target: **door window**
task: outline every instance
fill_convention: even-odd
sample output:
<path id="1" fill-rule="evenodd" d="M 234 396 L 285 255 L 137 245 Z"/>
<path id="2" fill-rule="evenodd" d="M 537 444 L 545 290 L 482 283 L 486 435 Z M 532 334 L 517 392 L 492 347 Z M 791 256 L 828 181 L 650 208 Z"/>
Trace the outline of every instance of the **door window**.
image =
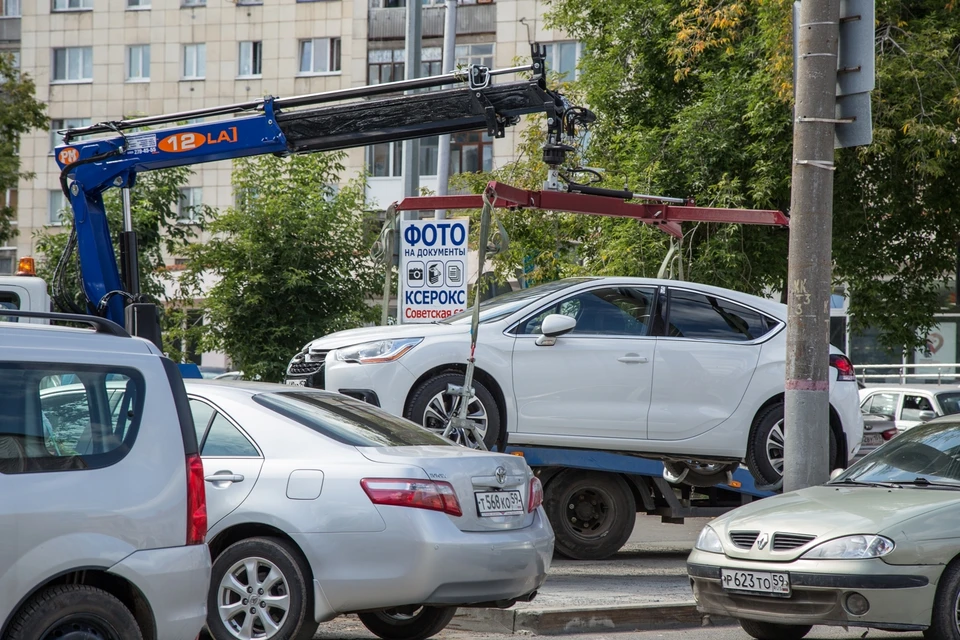
<path id="1" fill-rule="evenodd" d="M 680 290 L 671 290 L 670 295 L 668 324 L 666 333 L 668 337 L 731 341 L 750 341 L 762 337 L 776 324 L 766 319 L 762 314 L 737 304 L 711 296 Z"/>
<path id="2" fill-rule="evenodd" d="M 20 310 L 20 298 L 13 292 L 0 291 L 0 309 L 16 310 Z M 0 316 L 0 322 L 17 322 L 19 318 L 8 316 Z"/>
<path id="3" fill-rule="evenodd" d="M 208 457 L 259 457 L 259 453 L 250 441 L 228 420 L 218 412 L 213 418 L 201 449 L 201 456 Z"/>
<path id="4" fill-rule="evenodd" d="M 925 411 L 930 412 L 934 411 L 932 404 L 927 398 L 917 395 L 905 395 L 900 415 L 900 420 L 911 421 L 922 421 L 920 414 Z"/>
<path id="5" fill-rule="evenodd" d="M 542 322 L 547 316 L 553 314 L 567 315 L 577 320 L 577 324 L 571 335 L 590 335 L 647 336 L 654 298 L 654 290 L 624 287 L 616 287 L 583 292 L 554 304 L 525 320 L 519 325 L 517 333 L 521 335 L 540 335 Z"/>
<path id="6" fill-rule="evenodd" d="M 198 445 L 202 444 L 205 433 L 215 413 L 215 409 L 206 403 L 195 399 L 190 399 L 189 403 L 196 431 L 197 441 Z"/>
<path id="7" fill-rule="evenodd" d="M 872 415 L 878 415 L 895 416 L 899 399 L 899 394 L 893 393 L 876 393 L 868 398 L 864 403 L 862 407 L 862 412 Z"/>

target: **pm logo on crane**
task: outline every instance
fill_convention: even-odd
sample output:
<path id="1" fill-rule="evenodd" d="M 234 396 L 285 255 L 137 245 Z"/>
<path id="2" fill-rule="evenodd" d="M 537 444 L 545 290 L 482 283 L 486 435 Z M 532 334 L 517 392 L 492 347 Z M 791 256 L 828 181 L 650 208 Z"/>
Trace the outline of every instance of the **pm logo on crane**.
<path id="1" fill-rule="evenodd" d="M 58 155 L 58 160 L 61 165 L 68 165 L 76 162 L 79 158 L 79 152 L 76 148 L 68 147 L 61 150 Z"/>

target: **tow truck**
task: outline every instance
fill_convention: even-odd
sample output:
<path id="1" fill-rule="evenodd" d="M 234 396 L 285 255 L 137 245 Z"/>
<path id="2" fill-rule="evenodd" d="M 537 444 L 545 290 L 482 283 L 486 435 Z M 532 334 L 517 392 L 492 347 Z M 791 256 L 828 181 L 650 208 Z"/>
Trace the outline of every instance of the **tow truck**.
<path id="1" fill-rule="evenodd" d="M 549 168 L 543 191 L 530 191 L 492 182 L 482 195 L 406 198 L 392 207 L 393 211 L 407 210 L 483 208 L 479 262 L 483 264 L 491 213 L 496 207 L 541 208 L 587 214 L 632 217 L 678 237 L 683 220 L 787 226 L 789 220 L 780 212 L 696 207 L 693 200 L 662 198 L 574 182 L 570 177 L 584 170 L 564 167 L 577 131 L 595 119 L 590 110 L 572 105 L 559 93 L 547 87 L 545 71 L 545 46 L 532 44 L 531 64 L 495 70 L 475 65 L 448 74 L 286 98 L 271 97 L 222 106 L 98 124 L 66 130 L 54 154 L 61 169 L 60 184 L 72 207 L 75 221 L 52 283 L 53 300 L 62 310 L 98 315 L 126 327 L 129 332 L 161 345 L 158 306 L 141 294 L 138 278 L 137 241 L 130 210 L 130 193 L 140 172 L 264 154 L 286 155 L 342 149 L 480 129 L 497 138 L 525 114 L 544 113 L 548 131 L 542 158 Z M 524 448 L 511 449 L 546 478 L 561 471 L 619 475 L 629 480 L 640 510 L 661 516 L 666 522 L 682 522 L 683 517 L 710 516 L 768 494 L 770 488 L 756 488 L 747 472 L 734 472 L 725 485 L 696 491 L 664 481 L 661 462 L 609 452 Z M 118 266 L 104 209 L 103 193 L 110 188 L 122 189 L 123 217 Z M 64 293 L 64 272 L 76 250 L 86 308 L 79 309 Z M 472 351 L 478 337 L 478 325 L 474 324 L 464 384 L 448 391 L 468 398 L 471 393 Z M 454 418 L 449 428 L 473 428 L 465 415 Z M 494 78 L 505 75 L 522 76 L 512 82 L 494 83 Z M 636 513 L 625 514 L 632 526 Z"/>

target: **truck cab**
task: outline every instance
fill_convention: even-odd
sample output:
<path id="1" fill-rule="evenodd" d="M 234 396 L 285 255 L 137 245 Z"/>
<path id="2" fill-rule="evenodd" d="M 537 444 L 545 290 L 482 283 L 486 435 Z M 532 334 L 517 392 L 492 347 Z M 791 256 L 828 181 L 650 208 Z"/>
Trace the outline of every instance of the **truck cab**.
<path id="1" fill-rule="evenodd" d="M 48 312 L 52 309 L 46 281 L 36 276 L 33 258 L 23 258 L 19 261 L 17 275 L 9 276 L 0 276 L 0 310 L 4 309 Z M 0 322 L 22 322 L 34 324 L 48 324 L 49 320 L 41 318 L 26 318 L 4 317 L 0 316 Z"/>

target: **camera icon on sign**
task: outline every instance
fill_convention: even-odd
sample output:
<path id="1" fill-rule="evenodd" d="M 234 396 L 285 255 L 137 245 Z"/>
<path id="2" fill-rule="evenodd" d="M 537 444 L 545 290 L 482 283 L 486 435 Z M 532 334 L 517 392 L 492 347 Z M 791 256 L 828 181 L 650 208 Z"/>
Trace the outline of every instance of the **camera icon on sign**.
<path id="1" fill-rule="evenodd" d="M 410 262 L 407 267 L 407 284 L 411 287 L 422 287 L 424 284 L 424 266 L 422 262 Z"/>

